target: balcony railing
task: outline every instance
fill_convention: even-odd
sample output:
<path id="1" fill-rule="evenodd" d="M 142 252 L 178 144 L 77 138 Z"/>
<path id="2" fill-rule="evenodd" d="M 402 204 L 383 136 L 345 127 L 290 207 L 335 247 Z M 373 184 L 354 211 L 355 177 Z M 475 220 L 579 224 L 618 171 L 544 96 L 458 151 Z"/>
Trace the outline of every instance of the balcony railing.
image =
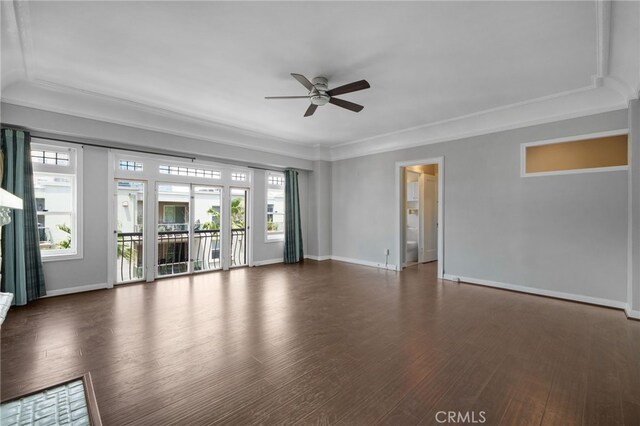
<path id="1" fill-rule="evenodd" d="M 117 267 L 118 269 L 116 278 L 118 282 L 126 282 L 144 278 L 143 265 L 143 253 L 142 249 L 143 245 L 142 232 L 132 232 L 130 233 L 117 233 Z"/>
<path id="2" fill-rule="evenodd" d="M 221 268 L 220 249 L 220 230 L 196 230 L 194 233 L 194 271 L 217 269 Z"/>
<path id="3" fill-rule="evenodd" d="M 177 230 L 163 231 L 158 232 L 158 255 L 157 262 L 159 275 L 170 275 L 188 272 L 189 251 L 188 247 L 189 243 L 189 231 L 185 230 L 181 231 Z M 163 225 L 163 229 L 166 227 Z"/>
<path id="4" fill-rule="evenodd" d="M 232 244 L 231 249 L 231 266 L 237 266 L 246 265 L 247 261 L 246 250 L 246 229 L 244 228 L 231 229 Z"/>
<path id="5" fill-rule="evenodd" d="M 200 229 L 194 231 L 193 251 L 190 256 L 189 249 L 189 231 L 185 230 L 158 231 L 158 274 L 162 276 L 188 272 L 188 262 L 193 260 L 193 271 L 200 271 L 221 269 L 221 245 L 220 230 L 204 230 Z M 132 281 L 144 278 L 143 263 L 143 233 L 117 233 L 118 244 L 117 253 L 118 269 L 117 274 L 118 282 Z M 231 266 L 241 266 L 247 264 L 246 228 L 231 229 Z"/>

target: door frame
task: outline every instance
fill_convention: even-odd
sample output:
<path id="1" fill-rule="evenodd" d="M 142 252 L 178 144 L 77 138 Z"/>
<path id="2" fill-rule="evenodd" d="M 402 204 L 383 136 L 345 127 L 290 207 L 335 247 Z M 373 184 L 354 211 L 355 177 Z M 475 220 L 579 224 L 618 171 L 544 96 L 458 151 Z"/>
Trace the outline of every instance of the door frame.
<path id="1" fill-rule="evenodd" d="M 426 186 L 427 182 L 438 182 L 438 176 L 434 176 L 422 173 L 420 177 L 420 196 L 419 211 L 421 212 L 419 220 L 420 227 L 419 231 L 418 248 L 418 263 L 425 263 L 430 261 L 424 261 L 425 249 L 424 245 L 425 241 L 425 233 L 427 224 L 425 222 L 426 204 L 427 206 L 426 200 L 424 196 L 426 192 Z M 436 244 L 438 247 L 438 237 L 436 233 Z M 438 224 L 437 211 L 436 216 L 437 228 Z M 438 190 L 437 185 L 435 189 L 437 196 Z M 436 249 L 436 258 L 437 256 L 437 247 Z"/>
<path id="2" fill-rule="evenodd" d="M 396 189 L 395 200 L 396 211 L 395 230 L 395 247 L 397 255 L 396 271 L 402 271 L 405 257 L 403 248 L 404 236 L 403 228 L 404 222 L 404 199 L 405 183 L 403 177 L 403 172 L 406 167 L 411 166 L 425 165 L 434 164 L 438 164 L 438 217 L 438 261 L 437 277 L 441 280 L 444 276 L 444 265 L 445 261 L 444 254 L 444 186 L 445 168 L 444 156 L 423 159 L 404 161 L 399 161 L 395 163 L 395 185 Z"/>

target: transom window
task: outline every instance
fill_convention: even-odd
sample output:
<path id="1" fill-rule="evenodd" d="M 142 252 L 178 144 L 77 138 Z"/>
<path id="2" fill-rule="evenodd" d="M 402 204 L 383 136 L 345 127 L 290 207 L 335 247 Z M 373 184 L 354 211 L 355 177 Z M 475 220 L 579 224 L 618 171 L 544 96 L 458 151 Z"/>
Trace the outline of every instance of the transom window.
<path id="1" fill-rule="evenodd" d="M 235 181 L 245 181 L 247 180 L 247 176 L 246 173 L 234 172 L 232 172 L 231 175 L 231 179 Z"/>
<path id="2" fill-rule="evenodd" d="M 210 179 L 221 179 L 221 172 L 216 170 L 212 170 L 199 168 L 182 166 L 172 165 L 159 165 L 159 173 L 164 174 L 182 176 L 198 177 Z"/>
<path id="3" fill-rule="evenodd" d="M 69 166 L 70 163 L 69 158 L 69 152 L 61 152 L 57 150 L 39 149 L 35 149 L 30 152 L 33 164 L 43 164 L 63 166 Z"/>
<path id="4" fill-rule="evenodd" d="M 120 170 L 135 171 L 143 171 L 143 163 L 129 160 L 120 160 L 119 162 L 119 166 Z"/>
<path id="5" fill-rule="evenodd" d="M 271 185 L 284 185 L 284 176 L 272 174 L 270 173 L 268 176 L 268 184 Z"/>

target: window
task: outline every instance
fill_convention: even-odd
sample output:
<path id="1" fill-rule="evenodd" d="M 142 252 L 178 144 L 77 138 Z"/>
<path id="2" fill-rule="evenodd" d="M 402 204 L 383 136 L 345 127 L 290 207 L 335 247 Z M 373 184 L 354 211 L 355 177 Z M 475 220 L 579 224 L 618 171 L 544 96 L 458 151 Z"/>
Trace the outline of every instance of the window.
<path id="1" fill-rule="evenodd" d="M 280 241 L 284 240 L 285 226 L 285 182 L 283 173 L 271 172 L 267 172 L 266 187 L 266 241 Z"/>
<path id="2" fill-rule="evenodd" d="M 174 175 L 181 176 L 198 177 L 210 179 L 221 179 L 221 172 L 216 170 L 212 170 L 192 167 L 169 165 L 159 165 L 159 172 L 162 174 Z"/>
<path id="3" fill-rule="evenodd" d="M 65 145 L 45 145 L 34 142 L 32 146 L 32 160 L 34 175 L 34 188 L 36 203 L 38 230 L 42 260 L 54 260 L 58 258 L 81 258 L 81 238 L 80 215 L 77 196 L 79 183 L 78 178 L 79 166 L 81 162 L 81 151 L 76 148 Z"/>
<path id="4" fill-rule="evenodd" d="M 47 164 L 65 166 L 69 165 L 69 152 L 60 152 L 43 148 L 41 149 L 36 149 L 32 150 L 31 154 L 32 162 L 35 164 Z"/>
<path id="5" fill-rule="evenodd" d="M 627 134 L 621 134 L 613 135 L 595 135 L 590 138 L 548 141 L 530 143 L 522 145 L 522 176 L 528 176 L 579 173 L 595 171 L 627 170 L 628 160 Z"/>
<path id="6" fill-rule="evenodd" d="M 231 175 L 231 179 L 235 181 L 245 181 L 247 180 L 247 176 L 246 173 L 232 172 Z"/>
<path id="7" fill-rule="evenodd" d="M 143 164 L 140 162 L 133 161 L 127 160 L 120 160 L 119 162 L 119 166 L 120 170 L 133 171 L 143 171 Z"/>

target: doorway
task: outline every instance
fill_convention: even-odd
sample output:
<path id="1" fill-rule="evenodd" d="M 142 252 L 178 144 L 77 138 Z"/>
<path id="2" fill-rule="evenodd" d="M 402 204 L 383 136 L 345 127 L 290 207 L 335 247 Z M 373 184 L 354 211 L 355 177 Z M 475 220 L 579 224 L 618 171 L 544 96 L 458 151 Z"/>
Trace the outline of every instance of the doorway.
<path id="1" fill-rule="evenodd" d="M 417 264 L 438 261 L 438 278 L 442 278 L 444 274 L 444 225 L 443 221 L 444 157 L 396 163 L 396 198 L 397 202 L 396 251 L 398 255 L 396 269 L 400 270 Z"/>

